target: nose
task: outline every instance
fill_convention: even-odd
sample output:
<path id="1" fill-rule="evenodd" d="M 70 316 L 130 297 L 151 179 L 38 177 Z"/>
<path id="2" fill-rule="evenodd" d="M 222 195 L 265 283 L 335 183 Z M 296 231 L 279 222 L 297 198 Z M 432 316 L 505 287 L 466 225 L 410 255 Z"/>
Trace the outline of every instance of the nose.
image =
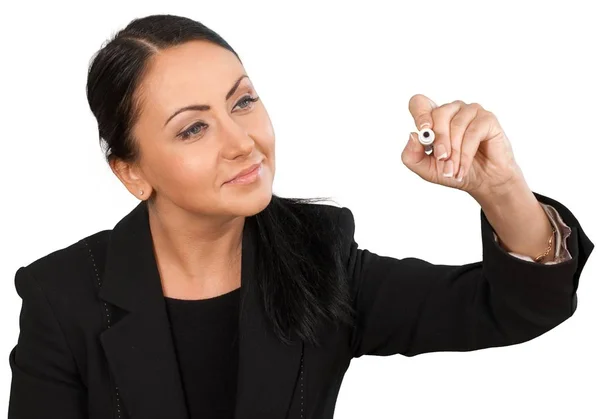
<path id="1" fill-rule="evenodd" d="M 246 127 L 239 122 L 228 116 L 222 124 L 221 128 L 221 132 L 223 147 L 223 155 L 231 160 L 241 154 L 250 154 L 254 147 L 254 140 L 249 133 Z"/>

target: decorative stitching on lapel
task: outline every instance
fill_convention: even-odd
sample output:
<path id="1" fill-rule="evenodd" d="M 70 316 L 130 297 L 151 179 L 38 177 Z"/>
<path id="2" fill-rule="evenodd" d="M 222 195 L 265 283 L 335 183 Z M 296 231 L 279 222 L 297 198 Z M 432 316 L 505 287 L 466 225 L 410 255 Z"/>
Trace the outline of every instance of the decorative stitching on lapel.
<path id="1" fill-rule="evenodd" d="M 93 253 L 87 241 L 87 239 L 83 239 L 83 241 L 86 246 L 87 247 L 97 280 L 98 290 L 101 288 L 101 281 L 94 258 Z M 121 419 L 121 415 L 120 398 L 118 388 L 115 384 L 116 407 L 117 409 L 117 419 Z M 107 303 L 103 302 L 104 305 L 107 324 L 107 328 L 111 328 L 110 319 L 110 312 Z"/>
<path id="2" fill-rule="evenodd" d="M 300 369 L 301 367 L 300 376 L 300 390 L 301 394 L 300 411 L 300 418 L 303 419 L 303 397 L 304 399 L 303 392 L 303 354 L 302 352 L 301 362 Z"/>

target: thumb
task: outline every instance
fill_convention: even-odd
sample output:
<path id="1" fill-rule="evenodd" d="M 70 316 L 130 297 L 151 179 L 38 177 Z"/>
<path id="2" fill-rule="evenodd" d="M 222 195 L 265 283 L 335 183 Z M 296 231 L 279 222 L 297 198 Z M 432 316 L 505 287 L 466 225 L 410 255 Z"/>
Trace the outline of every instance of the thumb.
<path id="1" fill-rule="evenodd" d="M 429 161 L 432 157 L 426 154 L 424 146 L 418 141 L 418 134 L 414 132 L 411 132 L 407 143 L 401 155 L 402 162 L 412 171 L 421 177 L 426 180 L 432 180 L 432 175 L 430 172 L 432 166 Z"/>

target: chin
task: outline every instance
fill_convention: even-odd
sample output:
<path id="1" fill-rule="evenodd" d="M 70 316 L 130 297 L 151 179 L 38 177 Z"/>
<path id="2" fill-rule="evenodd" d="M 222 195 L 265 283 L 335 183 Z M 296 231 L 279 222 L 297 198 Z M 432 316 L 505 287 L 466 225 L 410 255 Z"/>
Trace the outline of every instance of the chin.
<path id="1" fill-rule="evenodd" d="M 269 183 L 253 190 L 243 191 L 241 190 L 236 193 L 230 193 L 224 204 L 226 207 L 228 212 L 235 215 L 249 217 L 257 214 L 264 210 L 269 204 L 272 198 L 272 190 L 271 183 Z"/>

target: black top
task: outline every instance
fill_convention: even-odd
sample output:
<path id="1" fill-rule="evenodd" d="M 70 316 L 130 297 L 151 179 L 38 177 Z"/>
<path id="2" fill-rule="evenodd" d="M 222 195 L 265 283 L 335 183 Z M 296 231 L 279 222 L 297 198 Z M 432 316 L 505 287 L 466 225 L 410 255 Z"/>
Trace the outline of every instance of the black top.
<path id="1" fill-rule="evenodd" d="M 236 393 L 238 362 L 238 320 L 239 288 L 213 298 L 198 300 L 183 300 L 165 297 L 173 337 L 188 408 L 190 419 L 210 418 L 221 419 L 232 419 L 234 415 Z"/>

